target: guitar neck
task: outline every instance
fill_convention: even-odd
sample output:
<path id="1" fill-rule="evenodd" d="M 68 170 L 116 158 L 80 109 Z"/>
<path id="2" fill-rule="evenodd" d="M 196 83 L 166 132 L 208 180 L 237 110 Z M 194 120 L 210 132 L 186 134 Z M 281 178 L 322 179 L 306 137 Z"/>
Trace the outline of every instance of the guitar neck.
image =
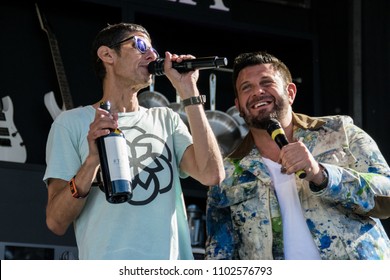
<path id="1" fill-rule="evenodd" d="M 64 106 L 66 110 L 73 108 L 73 101 L 71 96 L 70 91 L 63 64 L 61 55 L 59 49 L 58 43 L 56 39 L 53 35 L 49 34 L 48 34 L 51 51 L 54 63 L 56 73 L 63 102 Z"/>
<path id="2" fill-rule="evenodd" d="M 73 103 L 64 69 L 63 62 L 61 57 L 59 48 L 57 40 L 54 34 L 51 30 L 49 25 L 44 15 L 40 11 L 37 3 L 35 3 L 36 10 L 37 14 L 42 30 L 47 34 L 51 50 L 53 60 L 58 81 L 64 108 L 65 110 L 73 108 Z"/>

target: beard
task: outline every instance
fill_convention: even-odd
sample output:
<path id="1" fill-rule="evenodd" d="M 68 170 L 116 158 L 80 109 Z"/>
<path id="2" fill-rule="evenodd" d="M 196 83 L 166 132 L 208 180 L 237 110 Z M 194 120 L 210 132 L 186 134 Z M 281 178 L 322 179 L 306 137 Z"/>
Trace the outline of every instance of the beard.
<path id="1" fill-rule="evenodd" d="M 274 99 L 274 107 L 271 111 L 263 110 L 259 110 L 256 115 L 251 115 L 249 110 L 253 102 L 248 102 L 244 111 L 241 106 L 239 109 L 240 115 L 245 121 L 248 127 L 260 129 L 267 129 L 269 122 L 271 118 L 279 120 L 287 114 L 289 108 L 289 104 L 288 100 L 287 95 L 283 95 L 282 99 L 278 101 Z M 258 102 L 258 100 L 255 101 Z"/>

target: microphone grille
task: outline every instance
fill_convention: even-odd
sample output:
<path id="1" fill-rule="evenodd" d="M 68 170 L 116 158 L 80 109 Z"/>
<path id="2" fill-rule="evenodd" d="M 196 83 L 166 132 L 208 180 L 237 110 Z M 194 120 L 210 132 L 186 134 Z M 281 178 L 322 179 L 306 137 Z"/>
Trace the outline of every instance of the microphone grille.
<path id="1" fill-rule="evenodd" d="M 154 61 L 150 62 L 148 65 L 148 70 L 150 74 L 158 76 L 164 75 L 164 58 L 159 58 Z"/>

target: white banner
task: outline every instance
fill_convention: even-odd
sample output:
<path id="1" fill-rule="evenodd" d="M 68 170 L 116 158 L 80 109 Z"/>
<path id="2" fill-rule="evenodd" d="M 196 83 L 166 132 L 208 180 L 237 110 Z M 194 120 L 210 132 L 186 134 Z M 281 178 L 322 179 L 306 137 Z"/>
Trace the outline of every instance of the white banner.
<path id="1" fill-rule="evenodd" d="M 95 261 L 63 260 L 52 260 L 48 261 L 34 260 L 1 260 L 1 280 L 35 279 L 44 280 L 64 280 L 75 279 L 114 280 L 137 279 L 160 280 L 165 279 L 170 280 L 179 279 L 192 280 L 222 280 L 236 279 L 243 280 L 266 279 L 282 280 L 289 279 L 309 280 L 318 279 L 344 279 L 363 280 L 387 277 L 389 273 L 390 261 L 207 261 L 203 260 L 189 261 Z"/>

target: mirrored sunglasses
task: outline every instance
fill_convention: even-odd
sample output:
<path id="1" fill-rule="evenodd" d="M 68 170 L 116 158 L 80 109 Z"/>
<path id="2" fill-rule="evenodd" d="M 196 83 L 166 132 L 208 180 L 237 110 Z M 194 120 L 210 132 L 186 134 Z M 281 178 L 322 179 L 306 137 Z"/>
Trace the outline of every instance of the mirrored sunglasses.
<path id="1" fill-rule="evenodd" d="M 147 43 L 143 38 L 136 36 L 132 36 L 118 42 L 111 45 L 108 47 L 112 48 L 125 42 L 130 40 L 134 40 L 135 44 L 135 47 L 140 53 L 145 54 L 149 49 L 153 51 L 156 55 L 158 59 L 160 57 L 157 51 L 151 46 L 149 47 Z"/>

